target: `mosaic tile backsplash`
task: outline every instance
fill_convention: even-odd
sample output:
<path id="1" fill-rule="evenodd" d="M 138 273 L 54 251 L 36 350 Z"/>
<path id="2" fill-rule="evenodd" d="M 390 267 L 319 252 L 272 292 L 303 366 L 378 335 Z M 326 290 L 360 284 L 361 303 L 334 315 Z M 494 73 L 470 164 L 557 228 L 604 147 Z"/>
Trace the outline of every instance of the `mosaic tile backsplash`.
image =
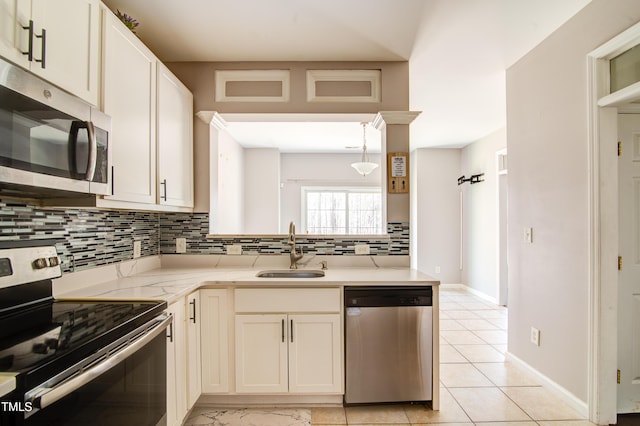
<path id="1" fill-rule="evenodd" d="M 279 255 L 288 253 L 290 249 L 286 242 L 286 238 L 253 236 L 208 238 L 209 215 L 205 213 L 156 213 L 91 209 L 45 209 L 20 201 L 0 199 L 0 241 L 49 239 L 54 241 L 62 261 L 64 273 L 133 259 L 133 241 L 142 241 L 142 256 L 175 253 L 175 237 L 187 238 L 187 254 L 226 254 L 225 245 L 241 244 L 246 255 L 267 254 Z M 369 243 L 371 255 L 409 255 L 409 223 L 388 223 L 389 239 L 351 238 L 306 238 L 298 235 L 296 241 L 305 253 L 325 255 L 354 255 L 354 244 Z"/>
<path id="2" fill-rule="evenodd" d="M 160 229 L 158 215 L 154 213 L 121 211 L 107 211 L 91 209 L 41 209 L 36 206 L 8 200 L 0 200 L 0 241 L 15 240 L 34 240 L 47 239 L 54 240 L 62 263 L 63 272 L 78 270 L 114 263 L 133 258 L 133 241 L 141 240 L 141 256 L 157 255 L 159 251 Z"/>

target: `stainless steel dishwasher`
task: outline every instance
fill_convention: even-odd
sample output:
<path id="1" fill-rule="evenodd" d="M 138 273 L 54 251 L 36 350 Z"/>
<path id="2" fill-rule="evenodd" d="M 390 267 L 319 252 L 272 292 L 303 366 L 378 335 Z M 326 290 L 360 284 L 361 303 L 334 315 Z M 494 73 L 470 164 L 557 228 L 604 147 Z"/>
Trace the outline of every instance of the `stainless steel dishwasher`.
<path id="1" fill-rule="evenodd" d="M 428 401 L 432 399 L 432 314 L 432 287 L 386 286 L 374 286 L 370 287 L 345 287 L 345 321 L 346 381 L 345 404 Z"/>

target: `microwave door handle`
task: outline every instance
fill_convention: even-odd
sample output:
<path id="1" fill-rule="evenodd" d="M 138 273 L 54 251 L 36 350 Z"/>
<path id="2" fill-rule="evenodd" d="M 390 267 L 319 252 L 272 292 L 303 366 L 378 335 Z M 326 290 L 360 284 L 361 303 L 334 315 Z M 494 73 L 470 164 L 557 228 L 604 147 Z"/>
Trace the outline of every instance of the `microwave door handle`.
<path id="1" fill-rule="evenodd" d="M 69 160 L 69 171 L 74 179 L 78 175 L 77 160 L 77 141 L 78 137 L 79 129 L 84 127 L 84 122 L 80 121 L 72 121 L 69 133 L 68 152 Z"/>
<path id="2" fill-rule="evenodd" d="M 95 130 L 92 122 L 88 121 L 72 121 L 69 137 L 69 155 L 70 171 L 74 176 L 78 176 L 77 161 L 77 157 L 78 137 L 79 129 L 87 129 L 88 139 L 89 141 L 87 159 L 87 165 L 84 179 L 88 181 L 92 181 L 95 173 L 97 158 L 97 142 Z"/>
<path id="3" fill-rule="evenodd" d="M 97 142 L 95 129 L 93 124 L 91 121 L 87 121 L 86 124 L 89 140 L 88 163 L 85 180 L 92 181 L 94 177 L 97 164 Z"/>

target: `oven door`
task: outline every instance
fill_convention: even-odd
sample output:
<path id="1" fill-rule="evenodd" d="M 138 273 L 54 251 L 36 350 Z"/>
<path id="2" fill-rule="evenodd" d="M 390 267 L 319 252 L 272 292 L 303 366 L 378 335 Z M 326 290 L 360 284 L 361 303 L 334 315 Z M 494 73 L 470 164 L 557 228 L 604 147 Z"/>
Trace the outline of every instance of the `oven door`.
<path id="1" fill-rule="evenodd" d="M 122 338 L 67 371 L 59 374 L 47 382 L 25 394 L 23 425 L 94 425 L 143 426 L 166 425 L 166 329 L 172 318 L 163 314 L 152 322 Z"/>

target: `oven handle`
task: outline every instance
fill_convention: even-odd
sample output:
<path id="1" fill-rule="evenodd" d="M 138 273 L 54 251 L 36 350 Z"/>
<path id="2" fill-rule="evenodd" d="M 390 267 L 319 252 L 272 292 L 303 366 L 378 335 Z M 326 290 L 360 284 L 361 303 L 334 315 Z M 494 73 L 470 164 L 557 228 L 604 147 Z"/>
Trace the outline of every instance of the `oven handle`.
<path id="1" fill-rule="evenodd" d="M 70 380 L 64 382 L 58 386 L 51 388 L 46 388 L 42 389 L 43 393 L 37 396 L 33 402 L 35 408 L 43 409 L 59 400 L 93 380 L 113 367 L 140 349 L 164 331 L 173 318 L 164 314 L 155 319 L 158 323 L 152 330 L 120 351 L 110 356 L 105 360 Z"/>

